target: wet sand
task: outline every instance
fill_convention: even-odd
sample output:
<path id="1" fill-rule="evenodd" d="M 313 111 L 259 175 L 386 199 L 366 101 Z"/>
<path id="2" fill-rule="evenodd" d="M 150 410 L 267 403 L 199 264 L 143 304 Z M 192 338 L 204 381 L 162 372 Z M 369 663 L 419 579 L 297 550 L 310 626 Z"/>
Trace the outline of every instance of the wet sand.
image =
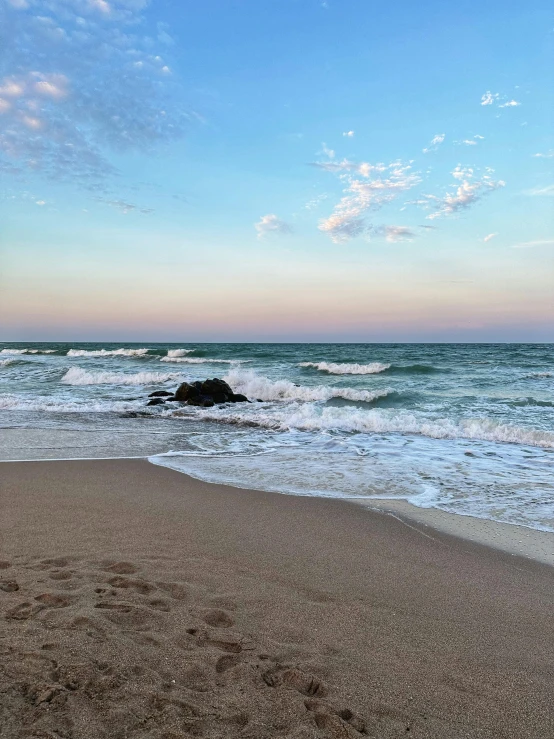
<path id="1" fill-rule="evenodd" d="M 544 564 L 452 536 L 448 533 L 340 501 L 285 496 L 207 484 L 141 460 L 12 463 L 0 465 L 0 738 L 110 739 L 204 737 L 260 739 L 283 736 L 298 739 L 419 737 L 488 739 L 554 736 L 554 569 Z"/>

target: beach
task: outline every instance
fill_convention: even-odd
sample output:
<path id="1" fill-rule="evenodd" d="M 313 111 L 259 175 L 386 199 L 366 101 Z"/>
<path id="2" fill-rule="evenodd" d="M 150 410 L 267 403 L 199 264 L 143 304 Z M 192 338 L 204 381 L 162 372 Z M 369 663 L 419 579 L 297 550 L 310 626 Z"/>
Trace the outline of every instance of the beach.
<path id="1" fill-rule="evenodd" d="M 540 738 L 554 735 L 552 695 L 554 684 L 553 569 L 544 563 L 454 536 L 398 513 L 396 517 L 336 499 L 281 495 L 206 483 L 141 459 L 7 463 L 1 465 L 0 644 L 0 737 L 61 737 L 65 739 L 221 737 L 314 739 L 328 737 Z"/>

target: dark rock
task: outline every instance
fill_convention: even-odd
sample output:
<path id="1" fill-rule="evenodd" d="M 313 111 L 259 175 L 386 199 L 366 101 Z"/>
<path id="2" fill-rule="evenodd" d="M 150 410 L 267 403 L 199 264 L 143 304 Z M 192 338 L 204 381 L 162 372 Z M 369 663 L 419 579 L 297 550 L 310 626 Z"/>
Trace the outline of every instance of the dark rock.
<path id="1" fill-rule="evenodd" d="M 191 384 L 186 382 L 182 383 L 176 391 L 174 397 L 176 401 L 187 402 L 191 398 L 197 397 L 199 394 L 198 388 Z"/>
<path id="2" fill-rule="evenodd" d="M 180 402 L 199 407 L 211 407 L 215 404 L 220 404 L 230 402 L 243 402 L 248 401 L 246 397 L 239 394 L 235 395 L 231 387 L 225 382 L 218 378 L 212 378 L 202 382 L 198 381 L 191 383 L 182 383 L 176 391 L 174 396 L 166 398 L 172 402 Z"/>
<path id="3" fill-rule="evenodd" d="M 174 396 L 166 398 L 166 402 L 178 402 L 177 398 Z"/>
<path id="4" fill-rule="evenodd" d="M 212 398 L 215 403 L 224 403 L 230 401 L 234 394 L 232 388 L 225 382 L 217 378 L 215 378 L 204 381 L 201 386 L 201 394 Z"/>
<path id="5" fill-rule="evenodd" d="M 147 403 L 147 406 L 152 406 L 161 405 L 165 403 L 164 399 L 160 397 L 155 397 Z"/>
<path id="6" fill-rule="evenodd" d="M 148 397 L 152 398 L 159 397 L 166 397 L 174 395 L 171 392 L 163 390 L 152 392 Z"/>
<path id="7" fill-rule="evenodd" d="M 190 398 L 187 402 L 188 405 L 202 407 L 213 407 L 215 404 L 214 400 L 206 396 L 199 395 L 192 398 Z"/>

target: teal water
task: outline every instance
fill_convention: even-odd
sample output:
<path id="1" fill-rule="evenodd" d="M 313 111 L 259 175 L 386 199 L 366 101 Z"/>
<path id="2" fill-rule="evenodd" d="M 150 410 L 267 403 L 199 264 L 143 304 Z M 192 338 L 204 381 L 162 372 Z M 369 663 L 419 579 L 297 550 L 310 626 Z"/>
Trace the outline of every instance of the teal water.
<path id="1" fill-rule="evenodd" d="M 206 480 L 295 494 L 405 498 L 414 504 L 554 531 L 554 345 L 344 344 L 0 344 L 0 425 L 17 430 L 17 436 L 6 433 L 1 458 L 52 458 L 110 456 L 143 456 Z M 205 409 L 170 406 L 145 408 L 145 398 L 153 389 L 174 388 L 180 381 L 219 376 L 255 402 Z"/>

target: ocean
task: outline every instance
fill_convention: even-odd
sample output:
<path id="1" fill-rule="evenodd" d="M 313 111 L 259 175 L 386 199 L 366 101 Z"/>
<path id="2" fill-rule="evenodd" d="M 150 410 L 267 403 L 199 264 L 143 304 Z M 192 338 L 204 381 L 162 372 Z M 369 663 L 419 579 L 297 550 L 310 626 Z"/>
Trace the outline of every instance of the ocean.
<path id="1" fill-rule="evenodd" d="M 554 345 L 398 344 L 117 344 L 0 343 L 0 460 L 143 457 L 204 480 L 288 494 L 359 498 L 400 498 L 416 505 L 554 532 Z M 145 407 L 150 391 L 175 388 L 182 381 L 200 380 L 218 376 L 253 402 L 203 408 L 176 405 Z"/>

